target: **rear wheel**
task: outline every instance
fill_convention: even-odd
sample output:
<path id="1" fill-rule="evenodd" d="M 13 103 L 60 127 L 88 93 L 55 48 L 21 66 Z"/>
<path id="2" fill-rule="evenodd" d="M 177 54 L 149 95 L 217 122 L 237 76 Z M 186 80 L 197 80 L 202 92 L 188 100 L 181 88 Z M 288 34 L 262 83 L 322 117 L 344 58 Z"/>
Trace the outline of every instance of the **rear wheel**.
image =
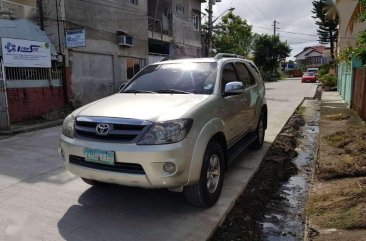
<path id="1" fill-rule="evenodd" d="M 224 162 L 225 162 L 223 149 L 220 144 L 215 141 L 211 141 L 208 145 L 206 149 L 202 166 L 200 179 L 198 183 L 194 185 L 190 186 L 184 188 L 184 192 L 187 200 L 192 204 L 196 206 L 205 208 L 213 206 L 216 203 L 220 196 L 222 189 L 224 177 Z"/>
<path id="2" fill-rule="evenodd" d="M 258 150 L 262 148 L 264 142 L 265 132 L 265 117 L 263 112 L 262 112 L 259 119 L 256 131 L 256 138 L 254 142 L 250 145 L 250 148 L 254 150 Z"/>

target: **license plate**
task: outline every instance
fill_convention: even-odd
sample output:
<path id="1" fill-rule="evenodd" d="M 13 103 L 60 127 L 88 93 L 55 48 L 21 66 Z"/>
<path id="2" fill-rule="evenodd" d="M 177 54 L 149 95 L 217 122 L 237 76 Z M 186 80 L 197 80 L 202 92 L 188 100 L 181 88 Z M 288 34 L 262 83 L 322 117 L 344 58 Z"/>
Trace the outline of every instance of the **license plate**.
<path id="1" fill-rule="evenodd" d="M 105 151 L 93 149 L 86 148 L 84 151 L 85 160 L 86 162 L 90 162 L 109 165 L 114 165 L 114 152 L 110 151 Z"/>

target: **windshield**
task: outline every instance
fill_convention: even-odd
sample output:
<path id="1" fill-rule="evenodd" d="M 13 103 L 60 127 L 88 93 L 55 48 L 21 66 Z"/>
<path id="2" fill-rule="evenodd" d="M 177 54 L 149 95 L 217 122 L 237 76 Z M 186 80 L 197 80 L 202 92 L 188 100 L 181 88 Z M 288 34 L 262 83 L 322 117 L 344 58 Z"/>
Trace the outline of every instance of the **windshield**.
<path id="1" fill-rule="evenodd" d="M 137 74 L 121 92 L 122 93 L 168 93 L 187 94 L 191 93 L 198 94 L 212 94 L 213 92 L 216 79 L 217 71 L 216 63 L 168 63 L 166 64 L 150 65 Z"/>
<path id="2" fill-rule="evenodd" d="M 303 76 L 315 76 L 315 73 L 313 72 L 307 72 L 303 74 L 305 75 Z"/>

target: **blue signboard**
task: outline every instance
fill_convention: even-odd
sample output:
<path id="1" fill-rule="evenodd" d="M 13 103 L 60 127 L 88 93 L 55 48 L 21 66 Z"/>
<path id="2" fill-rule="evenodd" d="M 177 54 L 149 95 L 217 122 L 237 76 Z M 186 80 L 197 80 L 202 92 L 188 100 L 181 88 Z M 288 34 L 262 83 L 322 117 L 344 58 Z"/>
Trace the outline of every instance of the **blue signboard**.
<path id="1" fill-rule="evenodd" d="M 69 48 L 84 47 L 86 46 L 86 42 L 85 31 L 84 29 L 76 29 L 72 30 L 67 30 L 66 33 L 66 47 Z"/>

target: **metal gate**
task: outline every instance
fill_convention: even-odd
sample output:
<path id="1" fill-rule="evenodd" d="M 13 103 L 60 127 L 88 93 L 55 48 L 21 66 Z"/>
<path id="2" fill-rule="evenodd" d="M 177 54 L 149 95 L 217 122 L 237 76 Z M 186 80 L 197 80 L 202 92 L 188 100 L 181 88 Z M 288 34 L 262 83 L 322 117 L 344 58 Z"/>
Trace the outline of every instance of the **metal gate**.
<path id="1" fill-rule="evenodd" d="M 0 129 L 9 129 L 9 121 L 8 104 L 6 86 L 6 82 L 5 67 L 1 60 L 0 65 Z"/>

